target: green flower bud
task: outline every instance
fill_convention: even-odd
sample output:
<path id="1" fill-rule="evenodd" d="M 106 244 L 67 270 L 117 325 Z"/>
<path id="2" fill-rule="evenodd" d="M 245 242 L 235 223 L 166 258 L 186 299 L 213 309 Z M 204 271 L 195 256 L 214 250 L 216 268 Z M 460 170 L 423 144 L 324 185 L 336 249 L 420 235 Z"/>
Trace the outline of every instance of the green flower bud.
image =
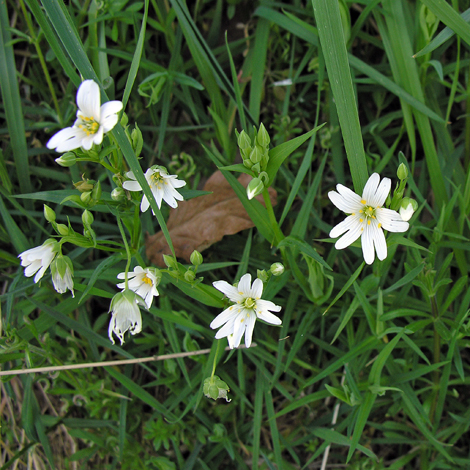
<path id="1" fill-rule="evenodd" d="M 82 221 L 84 226 L 90 226 L 93 224 L 94 220 L 94 218 L 92 214 L 89 210 L 84 210 L 83 214 L 82 215 Z"/>
<path id="2" fill-rule="evenodd" d="M 250 159 L 244 159 L 243 162 L 244 166 L 250 169 L 253 167 L 253 164 Z"/>
<path id="3" fill-rule="evenodd" d="M 263 157 L 263 151 L 257 144 L 253 149 L 250 155 L 250 159 L 253 163 L 254 164 L 261 162 L 261 161 Z"/>
<path id="4" fill-rule="evenodd" d="M 257 277 L 264 282 L 267 282 L 269 278 L 268 273 L 264 270 L 257 270 Z"/>
<path id="5" fill-rule="evenodd" d="M 63 167 L 70 167 L 76 164 L 76 155 L 72 152 L 66 152 L 54 161 Z"/>
<path id="6" fill-rule="evenodd" d="M 86 204 L 88 204 L 91 202 L 92 198 L 92 192 L 90 191 L 86 191 L 88 192 L 83 192 L 80 196 L 81 201 Z"/>
<path id="7" fill-rule="evenodd" d="M 131 133 L 132 145 L 136 156 L 138 157 L 140 154 L 142 150 L 143 146 L 143 140 L 142 133 L 138 127 L 136 122 L 135 127 L 135 128 Z"/>
<path id="8" fill-rule="evenodd" d="M 184 279 L 188 282 L 192 282 L 195 278 L 196 275 L 195 275 L 194 271 L 193 271 L 189 269 L 184 274 Z"/>
<path id="9" fill-rule="evenodd" d="M 401 163 L 398 168 L 397 171 L 397 177 L 401 180 L 403 180 L 407 178 L 409 173 L 407 167 L 403 164 L 405 163 Z"/>
<path id="10" fill-rule="evenodd" d="M 165 264 L 166 264 L 168 268 L 178 269 L 177 261 L 171 256 L 163 254 L 163 260 Z"/>
<path id="11" fill-rule="evenodd" d="M 232 401 L 227 396 L 227 394 L 230 390 L 227 384 L 223 381 L 217 376 L 208 377 L 204 380 L 203 391 L 204 395 L 209 398 L 216 400 L 219 398 L 224 398 L 228 402 Z"/>
<path id="12" fill-rule="evenodd" d="M 261 194 L 264 189 L 264 185 L 262 181 L 258 178 L 253 178 L 250 182 L 247 187 L 247 196 L 249 200 L 253 199 L 257 195 Z"/>
<path id="13" fill-rule="evenodd" d="M 68 236 L 69 234 L 69 229 L 66 225 L 62 224 L 57 224 L 55 228 L 58 233 L 63 236 Z"/>
<path id="14" fill-rule="evenodd" d="M 126 127 L 128 123 L 128 117 L 126 113 L 124 112 L 123 111 L 120 122 L 123 127 Z"/>
<path id="15" fill-rule="evenodd" d="M 124 199 L 126 196 L 125 190 L 121 187 L 117 187 L 116 189 L 115 187 L 111 193 L 111 197 L 114 201 L 118 202 Z"/>
<path id="16" fill-rule="evenodd" d="M 263 147 L 268 147 L 268 146 L 270 142 L 270 138 L 268 133 L 263 123 L 261 123 L 259 129 L 258 128 L 257 140 L 259 144 Z"/>
<path id="17" fill-rule="evenodd" d="M 407 221 L 411 218 L 413 214 L 418 208 L 418 204 L 414 199 L 406 197 L 407 198 L 403 198 L 399 212 L 402 219 L 402 220 Z"/>
<path id="18" fill-rule="evenodd" d="M 271 264 L 270 270 L 273 276 L 279 276 L 283 274 L 285 269 L 283 264 L 279 262 L 278 262 Z"/>
<path id="19" fill-rule="evenodd" d="M 197 267 L 203 263 L 203 258 L 201 254 L 196 250 L 195 250 L 191 253 L 190 257 L 190 261 L 193 265 Z"/>
<path id="20" fill-rule="evenodd" d="M 255 173 L 259 173 L 261 172 L 261 168 L 260 163 L 257 163 L 251 167 L 251 170 Z"/>
<path id="21" fill-rule="evenodd" d="M 244 150 L 250 147 L 251 147 L 251 140 L 247 133 L 246 133 L 243 129 L 239 135 L 238 133 L 238 140 L 237 138 L 239 148 Z"/>
<path id="22" fill-rule="evenodd" d="M 50 222 L 50 223 L 55 221 L 56 219 L 56 215 L 53 209 L 52 209 L 48 206 L 45 203 L 44 205 L 44 216 L 47 221 Z"/>

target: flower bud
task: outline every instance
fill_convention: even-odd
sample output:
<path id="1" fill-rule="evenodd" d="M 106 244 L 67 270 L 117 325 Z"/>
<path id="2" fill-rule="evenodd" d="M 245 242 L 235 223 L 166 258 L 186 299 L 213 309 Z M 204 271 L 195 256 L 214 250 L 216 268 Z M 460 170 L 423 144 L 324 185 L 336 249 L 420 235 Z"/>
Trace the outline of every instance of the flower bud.
<path id="1" fill-rule="evenodd" d="M 263 156 L 263 152 L 261 148 L 257 145 L 256 145 L 251 152 L 249 157 L 253 164 L 255 164 L 261 162 Z"/>
<path id="2" fill-rule="evenodd" d="M 56 215 L 53 209 L 52 209 L 48 206 L 45 203 L 44 206 L 44 215 L 45 219 L 49 222 L 54 222 L 56 219 Z"/>
<path id="3" fill-rule="evenodd" d="M 264 270 L 257 270 L 257 278 L 264 282 L 267 282 L 269 277 L 267 272 Z"/>
<path id="4" fill-rule="evenodd" d="M 264 185 L 262 181 L 258 178 L 253 178 L 250 182 L 247 187 L 247 196 L 249 200 L 253 199 L 257 195 L 261 194 L 264 189 Z"/>
<path id="5" fill-rule="evenodd" d="M 197 267 L 203 263 L 203 258 L 201 254 L 196 250 L 195 250 L 191 253 L 190 257 L 190 261 L 193 265 Z"/>
<path id="6" fill-rule="evenodd" d="M 85 210 L 82 215 L 82 221 L 85 226 L 90 226 L 94 222 L 94 218 L 91 212 L 87 210 Z"/>
<path id="7" fill-rule="evenodd" d="M 126 113 L 124 112 L 123 112 L 121 117 L 120 124 L 124 127 L 126 127 L 128 123 L 128 117 Z"/>
<path id="8" fill-rule="evenodd" d="M 122 200 L 126 197 L 125 191 L 123 188 L 119 187 L 116 188 L 115 187 L 111 193 L 111 197 L 114 201 L 118 202 Z"/>
<path id="9" fill-rule="evenodd" d="M 219 398 L 225 398 L 226 401 L 229 402 L 232 400 L 227 397 L 227 394 L 230 390 L 227 384 L 223 381 L 217 376 L 208 377 L 204 380 L 203 391 L 204 395 L 209 398 L 216 400 Z"/>
<path id="10" fill-rule="evenodd" d="M 397 177 L 401 180 L 403 180 L 407 178 L 409 173 L 407 167 L 403 164 L 405 163 L 401 163 L 398 168 L 397 171 Z"/>
<path id="11" fill-rule="evenodd" d="M 251 140 L 247 133 L 246 133 L 243 129 L 239 135 L 238 133 L 238 140 L 237 138 L 239 148 L 244 150 L 245 149 L 249 148 L 251 145 Z"/>
<path id="12" fill-rule="evenodd" d="M 400 215 L 403 221 L 409 221 L 413 214 L 417 209 L 418 207 L 418 203 L 413 199 L 409 198 L 404 198 L 401 203 L 401 206 L 399 210 Z"/>
<path id="13" fill-rule="evenodd" d="M 270 142 L 270 138 L 268 133 L 265 127 L 262 122 L 259 127 L 257 137 L 257 141 L 262 147 L 266 147 L 268 146 Z"/>
<path id="14" fill-rule="evenodd" d="M 92 195 L 91 191 L 86 191 L 88 192 L 84 192 L 80 195 L 80 199 L 83 203 L 88 204 L 90 203 L 92 199 Z"/>
<path id="15" fill-rule="evenodd" d="M 270 270 L 273 276 L 279 276 L 283 274 L 285 269 L 283 264 L 279 262 L 278 262 L 271 264 Z"/>
<path id="16" fill-rule="evenodd" d="M 95 182 L 94 180 L 82 179 L 83 180 L 76 183 L 74 183 L 74 187 L 81 192 L 88 192 L 93 190 Z"/>
<path id="17" fill-rule="evenodd" d="M 140 154 L 142 150 L 143 146 L 143 140 L 142 133 L 138 127 L 136 122 L 135 127 L 131 132 L 131 136 L 132 144 L 136 157 L 138 157 Z"/>
<path id="18" fill-rule="evenodd" d="M 72 152 L 68 152 L 66 153 L 65 153 L 55 160 L 56 163 L 63 167 L 70 167 L 76 164 L 76 155 Z"/>
<path id="19" fill-rule="evenodd" d="M 243 162 L 244 166 L 250 169 L 252 168 L 253 164 L 250 159 L 243 159 Z"/>
<path id="20" fill-rule="evenodd" d="M 196 275 L 195 275 L 194 271 L 193 271 L 189 269 L 184 274 L 184 279 L 188 282 L 192 282 L 195 278 Z"/>
<path id="21" fill-rule="evenodd" d="M 175 269 L 178 269 L 177 261 L 171 256 L 163 254 L 163 260 L 167 267 Z"/>
<path id="22" fill-rule="evenodd" d="M 99 180 L 94 186 L 92 191 L 91 194 L 92 198 L 94 201 L 98 201 L 101 197 L 102 192 L 101 188 L 101 184 Z"/>
<path id="23" fill-rule="evenodd" d="M 64 224 L 57 224 L 55 228 L 58 233 L 63 236 L 68 236 L 69 234 L 69 228 Z"/>

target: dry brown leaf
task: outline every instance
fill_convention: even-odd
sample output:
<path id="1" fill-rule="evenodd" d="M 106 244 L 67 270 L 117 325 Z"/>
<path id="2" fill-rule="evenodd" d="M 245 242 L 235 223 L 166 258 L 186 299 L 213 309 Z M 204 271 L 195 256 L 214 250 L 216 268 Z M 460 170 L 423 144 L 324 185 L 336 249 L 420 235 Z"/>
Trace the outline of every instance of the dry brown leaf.
<path id="1" fill-rule="evenodd" d="M 229 184 L 220 171 L 216 171 L 207 181 L 203 189 L 205 191 L 212 191 L 212 194 L 202 196 L 186 201 L 180 202 L 177 208 L 171 211 L 167 225 L 174 247 L 176 256 L 190 262 L 190 255 L 195 250 L 201 252 L 217 241 L 221 240 L 224 235 L 231 235 L 254 226 L 242 204 Z M 146 240 L 146 254 L 150 261 L 158 266 L 165 267 L 162 255 L 171 253 L 162 231 L 152 236 L 148 236 Z M 250 175 L 242 174 L 237 180 L 246 188 L 251 179 Z M 273 188 L 268 188 L 271 202 L 275 206 L 277 194 Z M 261 195 L 256 198 L 263 202 Z"/>

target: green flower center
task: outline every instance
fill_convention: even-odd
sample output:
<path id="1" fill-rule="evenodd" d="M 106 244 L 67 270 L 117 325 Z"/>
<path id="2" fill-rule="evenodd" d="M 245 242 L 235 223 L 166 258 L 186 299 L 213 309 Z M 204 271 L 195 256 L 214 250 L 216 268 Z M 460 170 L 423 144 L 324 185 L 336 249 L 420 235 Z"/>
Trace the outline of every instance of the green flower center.
<path id="1" fill-rule="evenodd" d="M 151 181 L 155 187 L 156 186 L 159 189 L 161 189 L 161 185 L 164 181 L 164 179 L 160 174 L 158 171 L 154 173 L 153 173 L 150 178 L 151 178 Z"/>
<path id="2" fill-rule="evenodd" d="M 253 309 L 256 305 L 256 300 L 252 298 L 246 298 L 243 303 L 243 306 L 248 309 Z"/>
<path id="3" fill-rule="evenodd" d="M 364 210 L 364 215 L 368 218 L 375 218 L 375 210 L 374 208 L 370 206 L 366 206 Z"/>
<path id="4" fill-rule="evenodd" d="M 79 125 L 78 127 L 86 132 L 87 136 L 94 134 L 97 132 L 100 126 L 98 122 L 96 122 L 93 118 L 89 117 L 81 117 L 82 121 Z"/>

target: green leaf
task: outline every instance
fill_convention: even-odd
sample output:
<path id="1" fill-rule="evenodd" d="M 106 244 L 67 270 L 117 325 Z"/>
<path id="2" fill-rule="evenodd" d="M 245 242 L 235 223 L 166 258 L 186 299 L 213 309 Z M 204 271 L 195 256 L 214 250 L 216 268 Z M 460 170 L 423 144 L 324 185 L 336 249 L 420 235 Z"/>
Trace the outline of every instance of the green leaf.
<path id="1" fill-rule="evenodd" d="M 309 256 L 316 261 L 326 268 L 332 271 L 332 269 L 317 252 L 315 249 L 303 240 L 292 236 L 288 236 L 279 242 L 278 247 L 288 246 L 289 247 L 294 247 L 298 249 L 303 253 Z"/>

